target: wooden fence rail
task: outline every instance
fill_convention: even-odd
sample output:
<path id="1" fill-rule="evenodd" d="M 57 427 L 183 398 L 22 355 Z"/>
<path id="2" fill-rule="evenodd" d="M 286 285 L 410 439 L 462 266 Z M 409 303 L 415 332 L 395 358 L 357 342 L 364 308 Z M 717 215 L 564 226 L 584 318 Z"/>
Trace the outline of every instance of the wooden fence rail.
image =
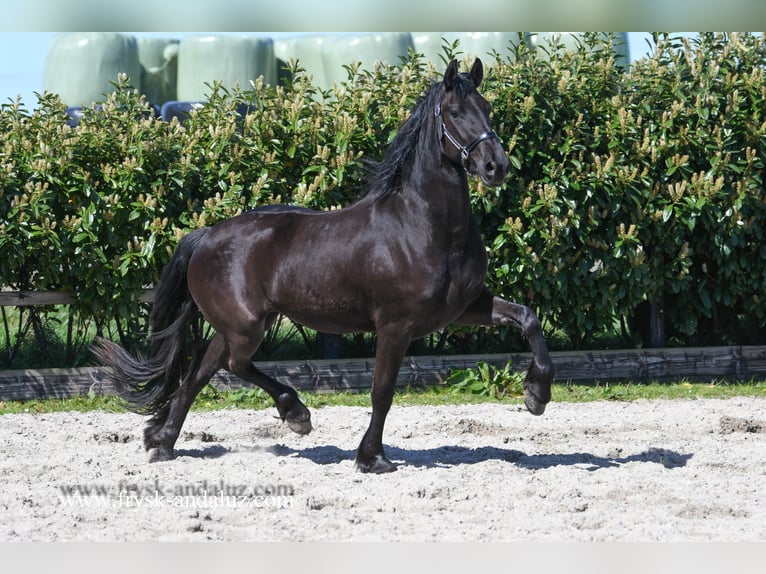
<path id="1" fill-rule="evenodd" d="M 558 383 L 592 383 L 600 381 L 676 380 L 682 378 L 697 381 L 717 379 L 749 379 L 766 377 L 766 346 L 729 346 L 729 347 L 563 352 L 552 353 Z M 107 380 L 108 371 L 104 368 L 91 368 L 0 371 L 0 400 L 20 400 L 75 397 L 92 393 L 96 395 L 112 395 L 116 391 Z M 261 362 L 257 366 L 267 374 L 302 391 L 366 391 L 370 388 L 374 364 L 374 359 Z M 451 370 L 473 368 L 480 360 L 503 368 L 509 361 L 516 370 L 527 370 L 531 359 L 531 353 L 488 355 L 407 357 L 402 366 L 397 383 L 401 387 L 419 387 L 442 384 Z M 211 382 L 219 389 L 236 389 L 249 386 L 236 377 L 221 370 Z"/>
<path id="2" fill-rule="evenodd" d="M 76 303 L 76 297 L 73 293 L 66 291 L 0 291 L 0 307 L 19 307 L 32 306 L 55 305 L 68 305 Z M 146 303 L 152 302 L 154 297 L 154 289 L 145 289 L 139 297 L 140 301 Z"/>

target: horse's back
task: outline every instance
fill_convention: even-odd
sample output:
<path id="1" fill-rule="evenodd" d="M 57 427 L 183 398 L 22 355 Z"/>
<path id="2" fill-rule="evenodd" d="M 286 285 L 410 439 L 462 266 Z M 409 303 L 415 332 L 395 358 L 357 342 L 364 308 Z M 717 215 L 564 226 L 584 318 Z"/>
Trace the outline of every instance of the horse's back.
<path id="1" fill-rule="evenodd" d="M 322 213 L 305 207 L 283 204 L 270 204 L 266 205 L 258 206 L 243 213 L 243 215 L 265 213 L 263 214 L 274 213 L 287 213 L 291 212 L 310 213 Z"/>

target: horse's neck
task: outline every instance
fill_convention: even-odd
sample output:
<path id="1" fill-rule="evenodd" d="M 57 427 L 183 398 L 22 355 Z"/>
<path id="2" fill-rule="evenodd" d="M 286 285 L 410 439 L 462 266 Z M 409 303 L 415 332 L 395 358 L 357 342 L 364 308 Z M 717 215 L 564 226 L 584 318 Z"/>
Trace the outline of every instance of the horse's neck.
<path id="1" fill-rule="evenodd" d="M 364 197 L 359 204 L 363 210 L 373 206 L 374 212 L 379 209 L 384 221 L 393 216 L 406 227 L 420 229 L 427 232 L 434 242 L 443 245 L 455 245 L 465 241 L 474 228 L 466 174 L 463 168 L 452 163 L 444 155 L 437 142 L 435 125 L 430 124 L 421 129 L 416 147 L 413 151 L 416 155 L 416 164 L 409 170 L 409 177 L 399 192 L 384 197 L 381 202 L 375 195 Z"/>
<path id="2" fill-rule="evenodd" d="M 466 175 L 463 169 L 452 164 L 439 152 L 429 160 L 427 167 L 418 171 L 421 175 L 410 182 L 404 193 L 411 199 L 411 215 L 416 225 L 426 225 L 431 228 L 433 235 L 448 236 L 451 241 L 462 242 L 462 236 L 470 232 L 472 217 L 470 199 Z"/>

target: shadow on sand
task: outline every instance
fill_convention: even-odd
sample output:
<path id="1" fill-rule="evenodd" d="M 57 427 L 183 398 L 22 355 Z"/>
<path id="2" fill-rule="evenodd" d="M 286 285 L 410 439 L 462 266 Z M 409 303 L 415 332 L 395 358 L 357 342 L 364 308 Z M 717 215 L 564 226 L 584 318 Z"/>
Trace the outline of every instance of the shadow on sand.
<path id="1" fill-rule="evenodd" d="M 521 451 L 494 447 L 469 448 L 458 446 L 442 446 L 428 449 L 407 449 L 387 447 L 386 451 L 390 459 L 397 463 L 411 466 L 428 468 L 447 467 L 468 464 L 475 464 L 491 460 L 498 460 L 512 463 L 521 468 L 536 469 L 544 469 L 559 466 L 583 465 L 586 470 L 594 471 L 605 468 L 617 467 L 632 462 L 656 463 L 670 469 L 684 466 L 694 454 L 683 454 L 670 450 L 658 448 L 650 448 L 639 453 L 627 456 L 605 457 L 582 452 L 570 453 L 535 454 L 529 455 Z M 355 460 L 355 451 L 341 449 L 335 446 L 320 446 L 303 449 L 295 449 L 282 445 L 277 445 L 269 450 L 278 456 L 293 456 L 310 460 L 318 465 L 336 464 L 345 460 Z"/>

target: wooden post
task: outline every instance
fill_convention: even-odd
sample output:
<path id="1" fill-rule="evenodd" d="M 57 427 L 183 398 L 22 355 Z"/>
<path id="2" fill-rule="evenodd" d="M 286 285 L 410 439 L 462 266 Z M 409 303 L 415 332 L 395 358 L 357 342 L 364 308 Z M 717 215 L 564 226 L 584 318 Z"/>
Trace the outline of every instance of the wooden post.
<path id="1" fill-rule="evenodd" d="M 317 332 L 316 339 L 315 354 L 318 359 L 339 359 L 341 356 L 341 336 L 339 335 Z"/>
<path id="2" fill-rule="evenodd" d="M 650 306 L 649 329 L 650 327 L 650 348 L 661 348 L 665 347 L 667 342 L 665 326 L 664 300 L 661 293 L 656 298 L 651 301 Z"/>

